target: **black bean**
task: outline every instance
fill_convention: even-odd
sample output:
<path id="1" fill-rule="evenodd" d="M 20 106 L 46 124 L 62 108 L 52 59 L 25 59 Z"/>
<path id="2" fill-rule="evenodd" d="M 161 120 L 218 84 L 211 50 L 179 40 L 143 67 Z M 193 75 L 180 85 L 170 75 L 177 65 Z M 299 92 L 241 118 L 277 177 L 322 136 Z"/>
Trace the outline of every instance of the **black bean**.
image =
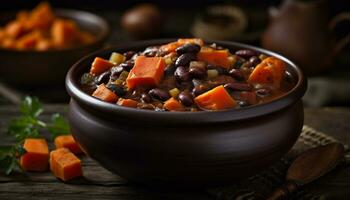
<path id="1" fill-rule="evenodd" d="M 253 56 L 257 56 L 257 52 L 254 52 L 256 51 L 245 49 L 247 50 L 239 50 L 235 52 L 235 54 L 244 58 L 249 58 Z"/>
<path id="2" fill-rule="evenodd" d="M 133 68 L 134 64 L 134 62 L 135 61 L 129 60 L 125 62 L 120 64 L 119 66 L 120 66 L 121 68 L 122 66 L 125 71 L 129 71 Z"/>
<path id="3" fill-rule="evenodd" d="M 246 101 L 239 101 L 238 103 L 240 107 L 246 107 L 251 105 Z"/>
<path id="4" fill-rule="evenodd" d="M 193 99 L 192 95 L 188 92 L 184 92 L 186 91 L 182 92 L 178 95 L 178 97 L 179 101 L 185 106 L 191 106 L 193 103 Z"/>
<path id="5" fill-rule="evenodd" d="M 132 58 L 134 56 L 135 52 L 133 51 L 128 51 L 123 54 L 126 58 L 126 60 L 128 60 Z"/>
<path id="6" fill-rule="evenodd" d="M 143 52 L 143 56 L 144 55 L 148 57 L 152 57 L 156 56 L 158 52 L 158 48 L 154 47 L 150 47 L 146 48 Z"/>
<path id="7" fill-rule="evenodd" d="M 165 76 L 169 76 L 174 75 L 174 74 L 176 67 L 175 69 L 175 65 L 171 64 L 172 65 L 169 65 L 165 68 L 164 73 Z"/>
<path id="8" fill-rule="evenodd" d="M 190 75 L 187 68 L 181 66 L 177 68 L 174 73 L 175 79 L 179 82 L 185 82 L 190 80 Z"/>
<path id="9" fill-rule="evenodd" d="M 228 83 L 224 85 L 225 89 L 231 90 L 234 91 L 236 90 L 241 91 L 250 91 L 252 90 L 252 86 L 246 83 Z"/>
<path id="10" fill-rule="evenodd" d="M 118 79 L 119 76 L 124 69 L 124 68 L 120 66 L 118 66 L 111 68 L 111 70 L 110 79 L 114 80 Z"/>
<path id="11" fill-rule="evenodd" d="M 98 76 L 96 80 L 96 84 L 100 84 L 104 83 L 104 84 L 108 83 L 111 73 L 110 71 L 106 71 L 104 72 Z"/>
<path id="12" fill-rule="evenodd" d="M 170 98 L 170 94 L 168 92 L 158 88 L 153 88 L 155 89 L 151 89 L 148 94 L 153 98 L 156 99 L 163 101 L 165 101 Z"/>
<path id="13" fill-rule="evenodd" d="M 199 52 L 201 47 L 199 45 L 191 43 L 188 43 L 184 45 L 177 48 L 176 51 L 179 55 L 186 53 L 193 53 L 195 54 Z"/>
<path id="14" fill-rule="evenodd" d="M 196 59 L 196 56 L 194 54 L 188 53 L 184 53 L 186 54 L 183 54 L 176 59 L 175 64 L 176 67 L 183 66 L 187 66 L 191 61 Z"/>
<path id="15" fill-rule="evenodd" d="M 270 89 L 266 88 L 263 88 L 256 90 L 256 95 L 260 97 L 265 97 L 269 95 L 270 95 L 271 91 Z"/>
<path id="16" fill-rule="evenodd" d="M 192 82 L 192 84 L 194 87 L 198 85 L 202 84 L 202 81 L 197 79 L 193 79 Z"/>
<path id="17" fill-rule="evenodd" d="M 249 63 L 251 63 L 252 67 L 254 67 L 260 63 L 262 61 L 256 56 L 252 56 L 251 58 L 250 56 Z"/>
<path id="18" fill-rule="evenodd" d="M 203 79 L 207 76 L 207 72 L 205 68 L 193 67 L 189 69 L 189 73 L 191 77 L 197 78 L 199 79 Z"/>
<path id="19" fill-rule="evenodd" d="M 114 84 L 109 84 L 108 83 L 107 88 L 111 90 L 119 97 L 121 97 L 126 94 L 126 92 L 122 86 Z"/>
<path id="20" fill-rule="evenodd" d="M 198 86 L 194 86 L 194 88 L 192 90 L 192 94 L 193 96 L 197 96 L 207 91 L 208 89 L 209 88 L 204 85 L 196 85 Z"/>
<path id="21" fill-rule="evenodd" d="M 243 73 L 238 69 L 232 69 L 229 71 L 229 75 L 233 78 L 237 80 L 243 80 L 244 78 Z"/>
<path id="22" fill-rule="evenodd" d="M 140 98 L 142 102 L 146 103 L 150 103 L 151 101 L 151 97 L 147 94 L 146 93 L 142 93 L 141 96 L 141 98 Z"/>

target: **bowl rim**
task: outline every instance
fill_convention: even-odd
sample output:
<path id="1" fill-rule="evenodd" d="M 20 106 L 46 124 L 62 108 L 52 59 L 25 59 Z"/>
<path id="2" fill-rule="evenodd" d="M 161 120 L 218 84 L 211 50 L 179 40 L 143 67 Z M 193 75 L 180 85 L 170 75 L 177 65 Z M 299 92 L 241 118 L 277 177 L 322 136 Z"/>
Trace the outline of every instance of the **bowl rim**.
<path id="1" fill-rule="evenodd" d="M 117 51 L 120 49 L 130 50 L 138 48 L 142 48 L 153 45 L 158 45 L 178 40 L 176 39 L 157 39 L 155 40 L 147 40 L 121 44 L 94 52 L 84 57 L 75 63 L 69 70 L 66 77 L 66 89 L 73 100 L 83 104 L 86 109 L 93 108 L 94 111 L 99 111 L 137 121 L 140 120 L 146 121 L 157 124 L 198 124 L 223 123 L 244 120 L 263 116 L 280 111 L 300 101 L 306 90 L 307 86 L 307 81 L 301 69 L 295 64 L 293 62 L 281 55 L 265 49 L 241 43 L 228 41 L 204 40 L 207 43 L 214 43 L 227 48 L 236 48 L 251 49 L 280 59 L 287 63 L 289 67 L 297 76 L 298 80 L 293 88 L 278 98 L 268 102 L 243 108 L 218 111 L 183 112 L 162 112 L 150 110 L 138 109 L 120 106 L 106 102 L 100 100 L 87 94 L 79 88 L 78 84 L 79 80 L 76 80 L 76 74 L 83 68 L 87 67 L 81 64 L 87 60 L 108 52 Z"/>
<path id="2" fill-rule="evenodd" d="M 54 8 L 53 11 L 54 12 L 56 16 L 69 19 L 73 19 L 75 22 L 78 15 L 80 19 L 81 18 L 91 18 L 95 21 L 94 24 L 99 26 L 100 29 L 99 34 L 93 36 L 96 38 L 90 43 L 67 48 L 59 49 L 51 49 L 43 51 L 33 50 L 20 50 L 12 49 L 0 48 L 0 53 L 3 52 L 11 53 L 30 54 L 35 54 L 54 53 L 58 53 L 74 51 L 84 49 L 88 47 L 93 46 L 99 43 L 103 43 L 106 39 L 108 36 L 110 32 L 110 28 L 106 20 L 102 17 L 98 15 L 91 12 L 80 10 L 71 9 L 59 8 Z"/>

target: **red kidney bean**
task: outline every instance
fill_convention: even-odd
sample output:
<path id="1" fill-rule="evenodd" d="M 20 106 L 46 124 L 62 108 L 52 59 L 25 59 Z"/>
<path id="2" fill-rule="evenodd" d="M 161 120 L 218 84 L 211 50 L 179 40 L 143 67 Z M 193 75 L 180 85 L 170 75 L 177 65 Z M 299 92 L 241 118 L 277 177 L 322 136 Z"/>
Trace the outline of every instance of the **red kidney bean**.
<path id="1" fill-rule="evenodd" d="M 256 51 L 245 49 L 247 50 L 239 50 L 235 52 L 235 54 L 241 57 L 245 58 L 249 58 L 253 56 L 257 56 L 257 52 L 254 52 Z"/>
<path id="2" fill-rule="evenodd" d="M 126 58 L 126 60 L 128 60 L 132 58 L 135 54 L 135 52 L 133 51 L 128 51 L 123 54 Z"/>
<path id="3" fill-rule="evenodd" d="M 150 103 L 151 102 L 151 98 L 148 94 L 144 93 L 142 93 L 140 98 L 142 102 L 146 103 Z"/>
<path id="4" fill-rule="evenodd" d="M 144 55 L 148 57 L 152 57 L 156 56 L 158 52 L 158 48 L 156 47 L 150 47 L 146 48 L 143 52 L 143 56 Z"/>
<path id="5" fill-rule="evenodd" d="M 175 79 L 179 82 L 185 82 L 190 80 L 190 75 L 187 68 L 186 68 L 182 66 L 179 67 L 178 66 L 174 73 L 174 75 Z"/>
<path id="6" fill-rule="evenodd" d="M 225 89 L 232 90 L 232 91 L 236 90 L 241 91 L 250 91 L 252 90 L 252 86 L 248 84 L 244 83 L 228 83 L 224 85 Z"/>
<path id="7" fill-rule="evenodd" d="M 229 71 L 229 75 L 233 78 L 237 80 L 241 80 L 240 81 L 244 79 L 243 73 L 238 69 L 232 69 Z"/>
<path id="8" fill-rule="evenodd" d="M 115 80 L 118 79 L 119 76 L 124 69 L 122 66 L 118 66 L 111 68 L 111 73 L 110 78 L 111 80 Z"/>
<path id="9" fill-rule="evenodd" d="M 203 79 L 207 76 L 207 72 L 205 68 L 193 67 L 189 69 L 189 73 L 191 77 L 197 78 L 199 79 Z"/>
<path id="10" fill-rule="evenodd" d="M 168 92 L 158 88 L 153 88 L 155 89 L 151 89 L 148 94 L 153 98 L 156 99 L 163 101 L 165 101 L 170 98 L 170 94 Z"/>
<path id="11" fill-rule="evenodd" d="M 193 96 L 197 96 L 201 94 L 202 94 L 208 90 L 208 86 L 207 88 L 206 86 L 202 84 L 202 85 L 193 86 L 195 87 L 192 89 L 192 94 Z"/>
<path id="12" fill-rule="evenodd" d="M 256 95 L 260 97 L 265 97 L 271 94 L 271 90 L 267 88 L 263 88 L 256 90 Z"/>
<path id="13" fill-rule="evenodd" d="M 98 76 L 96 80 L 96 84 L 100 84 L 104 83 L 104 84 L 108 83 L 111 73 L 110 71 L 106 71 L 104 72 Z"/>
<path id="14" fill-rule="evenodd" d="M 129 60 L 127 61 L 118 65 L 121 67 L 123 67 L 124 70 L 129 71 L 133 68 L 134 64 L 134 61 L 133 60 Z"/>
<path id="15" fill-rule="evenodd" d="M 188 92 L 185 91 L 181 92 L 178 96 L 179 101 L 185 106 L 191 106 L 193 103 L 193 98 L 191 94 Z"/>
<path id="16" fill-rule="evenodd" d="M 256 56 L 252 56 L 251 58 L 250 56 L 249 63 L 251 63 L 252 67 L 254 67 L 260 63 L 262 61 Z"/>
<path id="17" fill-rule="evenodd" d="M 199 52 L 201 47 L 199 45 L 191 43 L 186 43 L 188 44 L 184 44 L 184 45 L 177 48 L 176 51 L 179 55 L 187 53 L 192 53 L 197 54 Z"/>
<path id="18" fill-rule="evenodd" d="M 176 67 L 183 66 L 187 66 L 192 60 L 196 59 L 196 56 L 194 54 L 190 53 L 187 53 L 183 54 L 176 59 L 175 64 Z"/>

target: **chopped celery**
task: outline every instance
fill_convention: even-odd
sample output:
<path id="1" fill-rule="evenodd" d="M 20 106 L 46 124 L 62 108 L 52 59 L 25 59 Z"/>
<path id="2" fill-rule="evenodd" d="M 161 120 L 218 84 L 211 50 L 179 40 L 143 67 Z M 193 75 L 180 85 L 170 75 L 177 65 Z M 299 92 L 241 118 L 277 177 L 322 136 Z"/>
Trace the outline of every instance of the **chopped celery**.
<path id="1" fill-rule="evenodd" d="M 123 55 L 119 53 L 113 52 L 110 57 L 109 61 L 115 64 L 115 65 L 119 65 L 119 64 L 124 62 L 126 59 L 127 58 Z"/>
<path id="2" fill-rule="evenodd" d="M 172 88 L 174 89 L 169 90 L 170 95 L 175 98 L 176 97 L 177 97 L 180 92 L 181 91 L 177 88 Z"/>
<path id="3" fill-rule="evenodd" d="M 118 79 L 122 81 L 125 81 L 127 79 L 129 72 L 125 71 L 123 71 L 120 75 Z"/>
<path id="4" fill-rule="evenodd" d="M 207 74 L 209 79 L 217 77 L 219 73 L 218 72 L 216 69 L 209 69 L 211 70 L 207 70 Z"/>
<path id="5" fill-rule="evenodd" d="M 236 56 L 230 56 L 229 55 L 228 60 L 231 66 L 233 66 L 237 61 L 237 60 Z"/>

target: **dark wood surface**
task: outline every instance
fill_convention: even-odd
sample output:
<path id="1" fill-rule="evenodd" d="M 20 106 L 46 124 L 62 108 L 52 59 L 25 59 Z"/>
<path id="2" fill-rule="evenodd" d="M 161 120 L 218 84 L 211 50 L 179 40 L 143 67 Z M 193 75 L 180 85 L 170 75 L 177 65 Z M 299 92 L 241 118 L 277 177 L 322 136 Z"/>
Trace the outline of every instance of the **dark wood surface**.
<path id="1" fill-rule="evenodd" d="M 212 199 L 205 189 L 193 191 L 175 191 L 171 189 L 163 189 L 148 188 L 130 183 L 102 168 L 96 162 L 82 155 L 84 178 L 80 178 L 64 183 L 55 178 L 50 172 L 38 173 L 14 174 L 8 176 L 0 175 L 0 199 L 68 199 L 72 200 L 77 199 L 119 199 L 123 200 L 140 199 L 189 199 L 193 200 L 200 199 Z M 305 110 L 305 124 L 334 137 L 346 144 L 350 144 L 350 108 L 315 108 Z M 324 194 L 327 199 L 350 199 L 350 165 L 342 165 L 335 170 L 308 186 L 308 189 L 314 192 Z M 10 119 L 18 114 L 17 108 L 13 106 L 0 106 L 0 144 L 8 144 L 13 141 L 5 134 L 7 124 Z M 63 105 L 49 105 L 45 107 L 46 112 L 42 116 L 47 119 L 52 113 L 57 112 L 65 113 L 67 107 Z"/>

